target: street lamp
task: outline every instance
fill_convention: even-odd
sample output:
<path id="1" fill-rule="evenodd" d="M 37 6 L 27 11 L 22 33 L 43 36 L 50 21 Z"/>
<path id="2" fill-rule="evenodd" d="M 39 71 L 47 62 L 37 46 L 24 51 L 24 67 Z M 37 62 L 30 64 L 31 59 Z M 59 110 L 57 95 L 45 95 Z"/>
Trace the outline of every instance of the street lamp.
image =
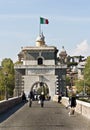
<path id="1" fill-rule="evenodd" d="M 8 94 L 7 85 L 7 81 L 8 73 L 6 72 L 4 73 L 5 79 L 5 100 L 8 100 Z"/>
<path id="2" fill-rule="evenodd" d="M 84 83 L 83 94 L 85 95 L 86 92 L 84 91 L 86 90 L 85 83 L 85 73 L 83 77 L 84 77 L 83 80 L 84 78 Z"/>

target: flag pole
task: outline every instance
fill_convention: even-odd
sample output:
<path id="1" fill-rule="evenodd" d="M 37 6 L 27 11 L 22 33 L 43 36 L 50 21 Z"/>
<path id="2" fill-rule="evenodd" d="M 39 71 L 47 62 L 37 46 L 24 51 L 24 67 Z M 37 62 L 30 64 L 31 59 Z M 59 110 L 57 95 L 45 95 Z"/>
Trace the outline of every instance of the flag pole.
<path id="1" fill-rule="evenodd" d="M 40 16 L 39 27 L 39 36 L 41 33 L 41 18 Z"/>
<path id="2" fill-rule="evenodd" d="M 39 24 L 39 36 L 41 33 L 41 24 Z"/>

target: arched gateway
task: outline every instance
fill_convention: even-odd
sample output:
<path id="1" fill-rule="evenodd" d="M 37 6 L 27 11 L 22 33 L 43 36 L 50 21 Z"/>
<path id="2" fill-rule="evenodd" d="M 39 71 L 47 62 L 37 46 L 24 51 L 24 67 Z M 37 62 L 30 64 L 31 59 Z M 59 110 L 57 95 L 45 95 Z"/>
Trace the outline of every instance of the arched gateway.
<path id="1" fill-rule="evenodd" d="M 45 43 L 44 37 L 42 33 L 36 40 L 36 46 L 30 47 L 32 46 L 24 47 L 22 48 L 20 53 L 18 55 L 19 60 L 19 64 L 15 64 L 14 69 L 15 67 L 15 89 L 14 94 L 16 95 L 20 95 L 23 90 L 27 95 L 28 95 L 31 89 L 35 89 L 39 88 L 39 90 L 37 91 L 40 91 L 40 89 L 39 87 L 43 84 L 42 91 L 46 91 L 44 89 L 44 87 L 48 87 L 49 97 L 50 95 L 52 99 L 57 93 L 57 95 L 61 92 L 65 95 L 66 88 L 65 84 L 66 70 L 67 67 L 65 63 L 66 61 L 66 57 L 67 55 L 65 50 L 63 46 L 62 51 L 57 58 L 58 50 L 55 46 L 47 46 Z"/>
<path id="2" fill-rule="evenodd" d="M 47 100 L 48 98 L 49 100 L 50 95 L 49 94 L 49 88 L 47 84 L 43 82 L 35 82 L 32 86 L 30 90 L 31 92 L 32 90 L 35 98 L 37 98 L 43 91 Z"/>

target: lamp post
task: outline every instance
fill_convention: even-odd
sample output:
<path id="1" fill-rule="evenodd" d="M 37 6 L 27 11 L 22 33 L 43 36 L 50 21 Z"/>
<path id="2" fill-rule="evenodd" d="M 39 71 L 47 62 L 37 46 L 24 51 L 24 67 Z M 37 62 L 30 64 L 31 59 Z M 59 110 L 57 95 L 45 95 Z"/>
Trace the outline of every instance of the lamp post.
<path id="1" fill-rule="evenodd" d="M 84 77 L 83 80 L 84 78 L 84 83 L 83 94 L 85 95 L 86 92 L 85 89 L 86 91 L 85 82 L 85 73 L 83 77 Z"/>
<path id="2" fill-rule="evenodd" d="M 8 94 L 7 85 L 7 81 L 8 73 L 6 72 L 4 73 L 5 79 L 5 100 L 8 100 Z"/>

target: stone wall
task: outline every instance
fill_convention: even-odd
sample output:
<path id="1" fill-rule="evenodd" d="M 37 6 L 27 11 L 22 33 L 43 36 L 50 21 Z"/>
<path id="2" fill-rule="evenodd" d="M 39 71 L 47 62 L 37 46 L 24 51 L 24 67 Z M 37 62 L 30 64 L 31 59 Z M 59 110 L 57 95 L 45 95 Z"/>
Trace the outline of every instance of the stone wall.
<path id="1" fill-rule="evenodd" d="M 77 100 L 76 112 L 80 113 L 81 114 L 89 119 L 90 119 L 90 103 L 85 102 Z"/>
<path id="2" fill-rule="evenodd" d="M 76 109 L 75 107 L 75 111 L 79 113 L 89 119 L 90 119 L 90 103 L 85 102 L 78 100 L 76 100 L 77 104 Z M 63 97 L 62 100 L 62 104 L 66 106 L 68 105 L 68 98 L 67 97 Z M 57 101 L 57 96 L 54 96 L 53 100 L 56 101 Z"/>
<path id="3" fill-rule="evenodd" d="M 18 104 L 22 101 L 21 98 L 22 97 L 13 97 L 15 98 L 11 98 L 7 100 L 0 101 L 0 113 L 4 112 L 5 111 Z"/>

